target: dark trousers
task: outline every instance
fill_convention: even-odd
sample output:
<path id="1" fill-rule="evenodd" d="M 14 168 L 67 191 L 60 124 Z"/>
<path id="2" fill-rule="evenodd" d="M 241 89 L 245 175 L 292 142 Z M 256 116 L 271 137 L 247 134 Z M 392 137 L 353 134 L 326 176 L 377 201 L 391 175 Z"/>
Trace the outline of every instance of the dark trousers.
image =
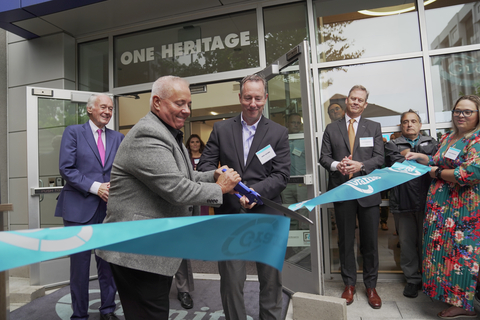
<path id="1" fill-rule="evenodd" d="M 117 286 L 124 314 L 126 320 L 168 320 L 169 316 L 169 294 L 173 277 L 142 271 L 121 266 L 114 264 L 110 264 Z"/>
<path id="2" fill-rule="evenodd" d="M 183 259 L 181 264 L 178 270 L 175 275 L 175 280 L 178 294 L 179 293 L 185 293 L 183 292 L 189 293 L 193 291 L 194 291 L 194 282 L 192 270 L 191 265 L 191 261 L 188 259 Z"/>
<path id="3" fill-rule="evenodd" d="M 424 210 L 419 212 L 410 212 L 394 213 L 396 220 L 398 219 L 398 231 L 401 254 L 400 255 L 400 264 L 405 276 L 407 283 L 420 284 L 422 280 L 421 270 L 422 264 L 422 251 L 423 229 L 423 221 L 425 214 Z"/>
<path id="4" fill-rule="evenodd" d="M 358 222 L 360 241 L 360 250 L 363 260 L 363 277 L 366 288 L 375 288 L 377 283 L 379 263 L 378 254 L 378 224 L 380 212 L 378 205 L 370 207 L 363 207 L 359 205 L 357 200 L 349 200 L 351 201 L 338 202 L 334 202 L 335 214 L 338 230 L 338 241 L 340 257 L 342 279 L 346 285 L 356 285 L 357 271 L 355 257 L 355 234 L 356 218 L 358 218 Z"/>
<path id="5" fill-rule="evenodd" d="M 246 320 L 247 318 L 243 294 L 244 284 L 246 280 L 246 268 L 245 261 L 237 260 L 219 261 L 218 265 L 221 278 L 220 287 L 221 298 L 226 320 Z M 259 304 L 260 308 L 259 320 L 276 320 L 281 319 L 282 307 L 282 289 L 281 272 L 274 268 L 265 264 L 257 262 L 256 264 L 260 288 Z"/>
<path id="6" fill-rule="evenodd" d="M 89 277 L 91 256 L 92 252 L 90 250 L 70 255 L 70 286 L 73 314 L 70 319 L 88 319 L 89 295 Z M 115 301 L 116 290 L 117 290 L 109 264 L 99 257 L 95 255 L 98 278 L 101 294 L 101 300 L 100 313 L 106 314 L 114 311 L 116 306 Z M 78 226 L 91 224 L 95 224 L 103 222 L 103 216 L 97 212 L 91 220 L 84 224 L 77 223 L 64 220 L 64 226 Z"/>

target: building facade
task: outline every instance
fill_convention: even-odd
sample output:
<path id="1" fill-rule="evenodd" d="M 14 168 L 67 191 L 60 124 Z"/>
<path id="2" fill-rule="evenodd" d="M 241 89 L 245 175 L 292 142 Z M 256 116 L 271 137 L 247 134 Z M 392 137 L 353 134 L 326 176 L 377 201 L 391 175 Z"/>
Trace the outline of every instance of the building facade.
<path id="1" fill-rule="evenodd" d="M 290 139 L 303 145 L 305 175 L 293 178 L 290 185 L 297 199 L 311 198 L 326 190 L 327 174 L 317 166 L 323 131 L 330 120 L 326 108 L 336 102 L 344 108 L 344 99 L 353 85 L 362 84 L 370 91 L 369 104 L 363 116 L 381 123 L 386 138 L 399 130 L 399 114 L 410 109 L 418 110 L 425 134 L 439 137 L 451 127 L 451 108 L 458 97 L 464 94 L 478 94 L 480 90 L 480 2 L 463 0 L 416 0 L 409 4 L 395 0 L 326 0 L 204 1 L 182 0 L 172 4 L 156 1 L 100 0 L 78 1 L 76 5 L 60 9 L 60 1 L 39 1 L 31 8 L 0 8 L 5 30 L 6 67 L 5 92 L 0 101 L 0 122 L 0 161 L 0 171 L 2 200 L 14 204 L 15 211 L 9 214 L 6 227 L 11 230 L 62 225 L 53 215 L 56 194 L 41 194 L 42 188 L 61 187 L 58 172 L 57 146 L 65 125 L 85 122 L 84 106 L 75 99 L 55 98 L 55 90 L 71 91 L 71 97 L 82 92 L 109 92 L 115 97 L 116 111 L 114 128 L 125 133 L 148 112 L 149 91 L 154 80 L 163 75 L 172 74 L 184 77 L 192 84 L 193 101 L 192 116 L 184 129 L 186 134 L 197 133 L 206 141 L 214 122 L 238 114 L 238 82 L 244 75 L 258 72 L 268 74 L 269 100 L 265 115 L 286 126 L 289 114 L 297 113 L 303 116 L 303 131 L 290 134 Z M 306 213 L 317 222 L 314 230 L 292 223 L 291 238 L 286 259 L 286 277 L 301 275 L 308 291 L 322 293 L 322 281 L 340 278 L 335 225 L 331 218 L 332 203 Z M 401 273 L 392 217 L 389 224 L 390 230 L 379 238 L 381 279 L 399 278 Z M 305 63 L 299 61 L 298 54 L 306 56 Z M 41 272 L 34 277 L 41 283 Z M 37 98 L 35 108 L 29 103 Z"/>

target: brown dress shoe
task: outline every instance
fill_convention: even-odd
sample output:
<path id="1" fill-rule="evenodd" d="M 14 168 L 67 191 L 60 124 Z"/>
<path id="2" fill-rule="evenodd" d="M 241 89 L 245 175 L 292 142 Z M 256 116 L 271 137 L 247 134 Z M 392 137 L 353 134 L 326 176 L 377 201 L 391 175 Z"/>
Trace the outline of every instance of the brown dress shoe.
<path id="1" fill-rule="evenodd" d="M 367 293 L 368 302 L 371 307 L 375 309 L 377 309 L 381 308 L 382 304 L 381 298 L 378 295 L 375 288 L 367 288 Z"/>
<path id="2" fill-rule="evenodd" d="M 356 291 L 355 288 L 355 286 L 350 285 L 346 285 L 344 291 L 340 297 L 346 300 L 346 304 L 349 305 L 354 302 L 354 295 Z"/>

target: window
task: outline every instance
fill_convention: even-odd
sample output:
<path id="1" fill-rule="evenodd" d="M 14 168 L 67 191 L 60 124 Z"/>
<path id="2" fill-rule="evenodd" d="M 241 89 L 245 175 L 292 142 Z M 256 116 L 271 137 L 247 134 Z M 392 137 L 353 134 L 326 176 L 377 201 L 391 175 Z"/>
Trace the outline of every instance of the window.
<path id="1" fill-rule="evenodd" d="M 363 1 L 337 0 L 315 1 L 316 24 L 317 30 L 317 48 L 320 62 L 324 62 L 396 54 L 421 50 L 419 34 L 419 28 L 417 15 L 414 2 L 405 4 L 402 0 L 374 0 L 367 3 Z"/>
<path id="2" fill-rule="evenodd" d="M 451 122 L 451 109 L 458 98 L 463 95 L 472 94 L 480 95 L 480 51 L 474 51 L 472 52 L 458 53 L 431 57 L 431 69 L 434 99 L 436 122 Z"/>
<path id="3" fill-rule="evenodd" d="M 345 110 L 345 100 L 351 87 L 355 85 L 363 85 L 369 92 L 368 104 L 362 116 L 378 122 L 383 126 L 395 126 L 400 124 L 400 114 L 411 108 L 418 111 L 424 124 L 428 122 L 426 101 L 425 80 L 423 74 L 423 66 L 421 58 L 348 66 L 343 66 L 339 68 L 324 69 L 320 71 L 321 87 L 322 108 L 324 116 L 325 125 L 331 122 L 327 110 L 330 105 L 337 103 Z"/>
<path id="4" fill-rule="evenodd" d="M 308 33 L 306 17 L 307 12 L 306 3 L 297 3 L 294 4 L 268 8 L 264 8 L 264 19 L 266 54 L 267 65 L 271 64 L 274 61 L 281 55 L 285 53 L 306 39 L 308 39 Z"/>
<path id="5" fill-rule="evenodd" d="M 453 47 L 480 43 L 479 22 L 477 16 L 474 12 L 480 7 L 480 2 L 467 1 L 463 0 L 458 0 L 453 3 L 456 5 L 451 5 L 453 1 L 445 0 L 438 0 L 425 7 L 425 12 L 428 42 L 431 49 L 436 49 Z M 473 18 L 475 15 L 475 21 Z"/>
<path id="6" fill-rule="evenodd" d="M 78 89 L 84 91 L 105 92 L 109 91 L 108 72 L 108 39 L 98 40 L 79 44 L 78 49 L 78 56 L 79 63 L 78 72 L 79 82 Z"/>
<path id="7" fill-rule="evenodd" d="M 255 10 L 203 20 L 195 21 L 118 36 L 114 38 L 114 50 L 115 54 L 114 63 L 115 68 L 114 73 L 116 87 L 152 82 L 161 76 L 172 74 L 177 76 L 184 77 L 228 71 L 255 67 L 259 67 L 258 36 Z"/>

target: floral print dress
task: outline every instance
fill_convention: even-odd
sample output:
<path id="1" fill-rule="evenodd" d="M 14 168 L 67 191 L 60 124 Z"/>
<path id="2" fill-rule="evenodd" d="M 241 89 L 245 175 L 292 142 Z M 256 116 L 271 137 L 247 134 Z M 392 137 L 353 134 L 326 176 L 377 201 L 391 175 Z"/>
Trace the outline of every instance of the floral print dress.
<path id="1" fill-rule="evenodd" d="M 435 155 L 429 158 L 429 165 L 434 165 L 446 169 L 455 169 L 454 174 L 458 183 L 453 183 L 440 179 L 433 179 L 427 197 L 426 214 L 423 229 L 423 289 L 426 294 L 431 297 L 469 311 L 474 311 L 473 303 L 479 270 L 480 254 L 480 190 L 479 186 L 480 178 L 480 131 L 476 131 L 470 138 L 465 138 L 450 146 L 460 151 L 454 161 L 446 156 L 447 146 L 452 139 L 454 133 L 447 133 L 441 139 L 441 146 Z"/>

